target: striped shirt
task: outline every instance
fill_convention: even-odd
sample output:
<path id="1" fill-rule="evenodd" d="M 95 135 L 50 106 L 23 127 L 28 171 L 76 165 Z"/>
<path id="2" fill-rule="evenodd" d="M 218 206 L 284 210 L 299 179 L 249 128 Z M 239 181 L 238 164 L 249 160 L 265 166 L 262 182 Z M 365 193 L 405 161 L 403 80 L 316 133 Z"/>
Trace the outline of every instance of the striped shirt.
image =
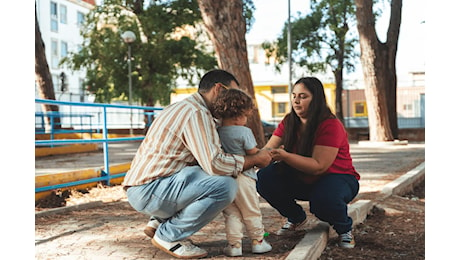
<path id="1" fill-rule="evenodd" d="M 165 108 L 159 116 L 154 120 L 138 150 L 124 179 L 123 186 L 132 186 L 146 184 L 160 177 L 169 176 L 181 170 L 186 166 L 199 164 L 205 172 L 211 175 L 235 175 L 243 171 L 244 157 L 240 155 L 234 155 L 226 153 L 222 150 L 220 140 L 216 128 L 216 124 L 203 98 L 199 93 L 195 93 L 183 101 L 172 104 Z"/>

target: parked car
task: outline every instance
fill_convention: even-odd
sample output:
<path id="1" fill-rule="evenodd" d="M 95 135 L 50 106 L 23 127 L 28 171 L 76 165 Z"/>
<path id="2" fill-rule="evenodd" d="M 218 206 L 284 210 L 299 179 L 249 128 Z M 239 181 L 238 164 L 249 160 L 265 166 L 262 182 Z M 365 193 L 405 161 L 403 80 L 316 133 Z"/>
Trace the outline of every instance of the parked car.
<path id="1" fill-rule="evenodd" d="M 265 139 L 267 141 L 268 141 L 272 134 L 275 129 L 276 129 L 277 125 L 278 124 L 268 122 L 264 120 L 261 120 L 263 128 Z"/>

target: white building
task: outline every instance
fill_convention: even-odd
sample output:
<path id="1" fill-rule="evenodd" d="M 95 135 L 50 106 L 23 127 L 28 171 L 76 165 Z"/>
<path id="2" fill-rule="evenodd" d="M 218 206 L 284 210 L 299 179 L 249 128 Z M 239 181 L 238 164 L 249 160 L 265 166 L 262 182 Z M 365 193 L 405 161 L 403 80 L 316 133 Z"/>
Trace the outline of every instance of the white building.
<path id="1" fill-rule="evenodd" d="M 36 14 L 45 48 L 45 53 L 53 82 L 56 100 L 63 101 L 85 102 L 93 97 L 86 91 L 83 83 L 86 74 L 85 70 L 77 71 L 70 70 L 67 66 L 59 64 L 62 58 L 66 57 L 69 53 L 78 51 L 81 47 L 83 39 L 80 33 L 80 27 L 84 22 L 85 16 L 95 5 L 95 0 L 36 0 Z M 62 84 L 62 75 L 64 75 L 64 87 Z M 38 97 L 37 85 L 35 97 Z"/>

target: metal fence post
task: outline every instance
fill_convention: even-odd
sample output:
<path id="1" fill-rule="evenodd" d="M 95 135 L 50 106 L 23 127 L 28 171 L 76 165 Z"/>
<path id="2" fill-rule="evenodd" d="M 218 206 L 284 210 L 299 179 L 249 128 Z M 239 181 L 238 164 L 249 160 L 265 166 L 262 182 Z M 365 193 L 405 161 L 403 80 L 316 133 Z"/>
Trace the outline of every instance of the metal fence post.
<path id="1" fill-rule="evenodd" d="M 110 184 L 110 173 L 109 164 L 108 137 L 107 118 L 107 107 L 103 105 L 103 138 L 104 140 L 103 144 L 104 164 L 104 168 L 105 168 L 101 173 L 101 178 L 102 176 L 106 177 L 106 179 L 105 184 L 109 186 Z"/>

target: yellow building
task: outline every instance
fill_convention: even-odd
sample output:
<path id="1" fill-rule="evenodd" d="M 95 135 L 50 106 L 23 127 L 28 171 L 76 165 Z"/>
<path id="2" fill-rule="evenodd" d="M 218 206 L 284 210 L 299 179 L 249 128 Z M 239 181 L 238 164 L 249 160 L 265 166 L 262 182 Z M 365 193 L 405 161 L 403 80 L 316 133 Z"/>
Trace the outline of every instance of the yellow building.
<path id="1" fill-rule="evenodd" d="M 288 92 L 288 85 L 259 85 L 254 87 L 255 96 L 261 119 L 270 122 L 279 122 L 284 116 L 284 115 L 290 111 L 290 96 Z M 191 94 L 196 92 L 198 88 L 178 88 L 171 95 L 171 103 L 179 101 L 187 97 Z M 335 112 L 335 84 L 329 83 L 325 83 L 324 85 L 326 99 L 332 111 Z"/>

